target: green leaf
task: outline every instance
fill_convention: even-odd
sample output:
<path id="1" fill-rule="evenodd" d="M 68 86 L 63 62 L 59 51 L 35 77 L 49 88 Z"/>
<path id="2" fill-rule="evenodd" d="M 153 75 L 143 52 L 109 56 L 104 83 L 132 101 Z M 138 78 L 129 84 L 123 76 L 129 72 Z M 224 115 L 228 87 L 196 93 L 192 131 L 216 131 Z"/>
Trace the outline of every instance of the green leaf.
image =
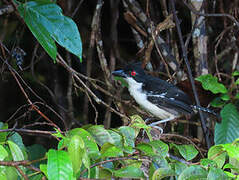
<path id="1" fill-rule="evenodd" d="M 239 83 L 239 78 L 238 78 L 235 83 L 237 86 Z"/>
<path id="2" fill-rule="evenodd" d="M 156 168 L 156 169 L 161 168 L 171 169 L 171 167 L 167 160 L 166 161 L 166 157 L 163 157 L 159 154 L 155 155 L 157 156 L 152 156 L 152 160 L 154 165 Z"/>
<path id="3" fill-rule="evenodd" d="M 22 151 L 18 145 L 13 142 L 9 140 L 7 142 L 9 146 L 12 156 L 14 161 L 19 161 L 24 160 L 24 156 Z"/>
<path id="4" fill-rule="evenodd" d="M 206 168 L 209 168 L 207 167 L 212 166 L 216 167 L 217 166 L 216 162 L 210 159 L 205 158 L 200 160 L 200 164 Z"/>
<path id="5" fill-rule="evenodd" d="M 135 131 L 132 127 L 126 126 L 120 126 L 122 127 L 118 128 L 119 132 L 122 134 L 124 142 L 124 146 L 136 147 L 135 146 L 135 144 L 134 144 L 136 136 Z"/>
<path id="6" fill-rule="evenodd" d="M 198 152 L 194 146 L 192 145 L 181 145 L 171 144 L 178 149 L 180 154 L 184 157 L 184 159 L 188 160 L 187 161 L 191 160 L 197 156 Z"/>
<path id="7" fill-rule="evenodd" d="M 207 177 L 208 180 L 223 180 L 228 179 L 228 176 L 224 173 L 222 169 L 211 167 Z"/>
<path id="8" fill-rule="evenodd" d="M 40 169 L 44 174 L 48 179 L 47 169 L 47 165 L 46 164 L 42 164 L 40 165 Z"/>
<path id="9" fill-rule="evenodd" d="M 19 176 L 18 173 L 17 169 L 14 167 L 6 167 L 6 169 L 5 173 L 7 177 L 7 180 L 17 180 Z"/>
<path id="10" fill-rule="evenodd" d="M 187 168 L 179 175 L 178 180 L 192 180 L 207 178 L 207 171 L 202 168 L 199 166 L 191 166 Z"/>
<path id="11" fill-rule="evenodd" d="M 230 100 L 230 96 L 227 94 L 222 94 L 221 98 L 223 101 L 227 101 Z"/>
<path id="12" fill-rule="evenodd" d="M 110 169 L 106 168 L 100 168 L 99 171 L 99 178 L 102 179 L 112 179 L 112 171 Z"/>
<path id="13" fill-rule="evenodd" d="M 169 149 L 168 145 L 163 142 L 159 140 L 155 140 L 150 142 L 147 144 L 151 145 L 154 149 L 156 153 L 156 154 L 160 154 L 160 156 L 165 157 L 167 156 Z"/>
<path id="14" fill-rule="evenodd" d="M 130 125 L 128 125 L 136 130 L 136 136 L 138 135 L 141 129 L 143 129 L 146 133 L 150 141 L 152 141 L 152 136 L 150 132 L 152 128 L 153 127 L 148 126 L 142 118 L 138 115 L 134 115 L 130 117 L 131 121 Z"/>
<path id="15" fill-rule="evenodd" d="M 122 135 L 120 135 L 118 130 L 108 130 L 108 131 L 110 135 L 114 141 L 114 145 L 121 148 L 123 147 L 123 140 Z"/>
<path id="16" fill-rule="evenodd" d="M 27 159 L 31 160 L 34 160 L 42 158 L 45 156 L 46 150 L 42 145 L 38 144 L 34 144 L 32 145 L 27 147 L 28 154 L 29 158 Z M 41 161 L 39 162 L 33 163 L 33 165 L 39 167 L 40 163 L 44 163 Z"/>
<path id="17" fill-rule="evenodd" d="M 183 170 L 187 168 L 187 165 L 178 161 L 174 161 L 176 162 L 174 163 L 169 164 L 171 165 L 171 168 L 173 166 L 175 170 L 175 172 L 178 176 L 179 175 L 183 172 Z"/>
<path id="18" fill-rule="evenodd" d="M 0 161 L 3 161 L 8 155 L 8 153 L 2 145 L 0 145 Z"/>
<path id="19" fill-rule="evenodd" d="M 24 160 L 24 156 L 23 152 L 18 145 L 13 142 L 9 140 L 7 142 L 9 146 L 10 150 L 12 156 L 14 161 L 20 161 Z M 21 170 L 25 173 L 26 169 L 25 168 L 21 166 L 21 168 L 20 166 Z"/>
<path id="20" fill-rule="evenodd" d="M 237 146 L 234 144 L 223 144 L 221 145 L 223 148 L 223 150 L 227 152 L 230 158 L 235 158 L 238 162 L 239 160 L 239 146 Z"/>
<path id="21" fill-rule="evenodd" d="M 154 151 L 153 147 L 147 143 L 139 143 L 138 145 L 137 143 L 136 149 L 137 149 L 145 153 L 145 155 L 152 156 L 156 155 L 156 153 Z"/>
<path id="22" fill-rule="evenodd" d="M 114 141 L 109 132 L 101 126 L 97 125 L 93 126 L 92 126 L 86 130 L 94 137 L 94 138 L 101 147 L 104 143 L 108 142 L 112 144 L 114 144 Z"/>
<path id="23" fill-rule="evenodd" d="M 80 128 L 76 128 L 69 131 L 69 136 L 71 137 L 75 135 L 78 135 L 83 139 L 84 143 L 85 146 L 87 151 L 87 155 L 91 158 L 96 159 L 98 159 L 100 155 L 98 145 L 97 145 L 95 140 L 91 135 L 91 134 L 84 129 Z"/>
<path id="24" fill-rule="evenodd" d="M 232 164 L 228 163 L 223 166 L 223 170 L 228 169 L 230 169 L 231 172 L 232 170 L 235 171 L 238 175 L 239 173 L 239 167 L 236 167 Z"/>
<path id="25" fill-rule="evenodd" d="M 73 171 L 72 164 L 68 155 L 67 152 L 63 151 L 58 151 L 51 149 L 50 149 L 48 153 L 47 171 L 48 177 L 49 180 L 69 180 L 73 179 Z"/>
<path id="26" fill-rule="evenodd" d="M 239 76 L 239 71 L 234 71 L 232 74 L 232 76 Z"/>
<path id="27" fill-rule="evenodd" d="M 223 84 L 219 83 L 218 84 L 218 80 L 215 76 L 214 78 L 211 74 L 207 74 L 196 78 L 196 80 L 202 83 L 202 87 L 206 90 L 210 90 L 211 92 L 215 94 L 220 93 L 227 93 L 227 90 Z"/>
<path id="28" fill-rule="evenodd" d="M 109 143 L 105 143 L 101 148 L 101 155 L 102 153 L 101 157 L 103 158 L 108 157 L 116 157 L 123 156 L 123 151 L 119 148 L 114 145 Z"/>
<path id="29" fill-rule="evenodd" d="M 75 135 L 71 138 L 68 148 L 68 153 L 73 166 L 73 170 L 75 175 L 80 171 L 82 162 L 82 155 L 84 151 L 83 149 L 85 148 L 84 142 L 80 136 L 79 135 Z"/>
<path id="30" fill-rule="evenodd" d="M 154 173 L 152 177 L 153 180 L 163 179 L 164 177 L 175 176 L 176 174 L 172 169 L 164 168 L 158 168 Z"/>
<path id="31" fill-rule="evenodd" d="M 84 165 L 88 170 L 88 179 L 90 176 L 90 159 L 85 150 L 83 153 L 82 161 Z"/>
<path id="32" fill-rule="evenodd" d="M 214 138 L 215 144 L 219 144 L 230 143 L 234 141 L 235 139 L 239 137 L 239 116 L 238 112 L 236 108 L 233 104 L 227 104 L 222 110 L 220 114 L 222 118 L 222 122 L 219 124 L 220 123 L 216 123 L 215 130 L 215 134 Z"/>
<path id="33" fill-rule="evenodd" d="M 214 107 L 222 107 L 227 103 L 220 98 L 221 97 L 217 97 L 215 98 L 214 98 L 212 102 L 210 104 Z"/>
<path id="34" fill-rule="evenodd" d="M 2 171 L 1 173 L 0 171 L 0 179 L 3 180 L 7 180 L 7 178 L 6 174 Z"/>
<path id="35" fill-rule="evenodd" d="M 55 43 L 53 42 L 56 41 L 60 45 L 66 49 L 80 58 L 80 61 L 82 61 L 82 44 L 79 32 L 77 27 L 73 20 L 63 15 L 61 8 L 57 5 L 52 3 L 40 1 L 31 1 L 19 5 L 18 10 L 20 14 L 33 34 L 39 42 L 51 57 L 55 60 L 57 52 Z"/>
<path id="36" fill-rule="evenodd" d="M 14 132 L 9 138 L 8 136 L 8 140 L 12 141 L 13 142 L 18 145 L 21 149 L 23 151 L 27 150 L 26 149 L 24 143 L 23 145 L 22 137 L 18 134 L 20 133 Z"/>
<path id="37" fill-rule="evenodd" d="M 139 168 L 137 168 L 133 166 L 126 166 L 128 167 L 124 167 L 118 170 L 113 171 L 113 173 L 115 177 L 128 178 L 145 178 L 143 171 Z"/>
<path id="38" fill-rule="evenodd" d="M 1 132 L 0 135 L 0 142 L 5 142 L 7 137 L 8 132 Z M 0 129 L 8 129 L 8 124 L 1 122 L 0 123 Z"/>
<path id="39" fill-rule="evenodd" d="M 215 146 L 217 145 L 213 146 L 209 149 L 208 154 L 208 159 L 213 160 L 215 162 L 216 162 L 218 168 L 222 168 L 223 164 L 224 165 L 226 158 L 226 152 L 224 151 L 223 150 L 222 146 L 220 145 Z"/>

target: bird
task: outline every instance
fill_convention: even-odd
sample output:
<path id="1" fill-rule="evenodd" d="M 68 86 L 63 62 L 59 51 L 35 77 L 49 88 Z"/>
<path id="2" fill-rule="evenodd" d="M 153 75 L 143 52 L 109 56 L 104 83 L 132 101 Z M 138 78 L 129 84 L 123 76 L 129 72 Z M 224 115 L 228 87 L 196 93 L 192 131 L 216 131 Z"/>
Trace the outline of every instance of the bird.
<path id="1" fill-rule="evenodd" d="M 161 120 L 150 124 L 153 126 L 166 122 L 173 120 L 184 115 L 191 115 L 195 113 L 195 111 L 200 110 L 217 116 L 219 115 L 210 109 L 194 105 L 191 100 L 189 96 L 183 91 L 173 84 L 159 78 L 146 74 L 142 67 L 141 63 L 133 63 L 126 65 L 123 69 L 114 71 L 112 73 L 113 76 L 120 77 L 126 81 L 128 85 L 128 90 L 130 94 L 140 106 L 155 117 Z"/>

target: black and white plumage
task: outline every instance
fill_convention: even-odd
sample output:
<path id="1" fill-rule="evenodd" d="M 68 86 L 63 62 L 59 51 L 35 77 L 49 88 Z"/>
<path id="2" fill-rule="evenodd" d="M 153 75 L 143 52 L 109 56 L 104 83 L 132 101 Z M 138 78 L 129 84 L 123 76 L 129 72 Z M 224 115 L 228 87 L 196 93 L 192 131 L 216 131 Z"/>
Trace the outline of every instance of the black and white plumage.
<path id="1" fill-rule="evenodd" d="M 141 66 L 141 63 L 131 64 L 127 65 L 124 69 L 112 72 L 112 74 L 115 76 L 123 77 L 128 84 L 128 89 L 130 94 L 135 100 L 138 104 L 150 113 L 161 120 L 157 122 L 157 124 L 175 119 L 177 117 L 184 115 L 193 114 L 195 109 L 199 109 L 197 106 L 194 106 L 189 96 L 177 87 L 170 83 L 159 78 L 154 77 L 146 74 L 145 73 Z M 211 113 L 215 113 L 205 108 L 200 107 L 200 111 L 201 110 Z"/>

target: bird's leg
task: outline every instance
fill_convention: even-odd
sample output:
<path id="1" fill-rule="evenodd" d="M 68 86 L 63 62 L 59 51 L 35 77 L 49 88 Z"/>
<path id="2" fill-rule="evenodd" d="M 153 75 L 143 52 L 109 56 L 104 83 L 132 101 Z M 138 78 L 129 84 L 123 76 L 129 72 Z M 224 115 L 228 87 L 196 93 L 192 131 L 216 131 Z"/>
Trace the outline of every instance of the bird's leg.
<path id="1" fill-rule="evenodd" d="M 164 123 L 175 119 L 178 117 L 173 116 L 171 117 L 170 117 L 166 119 L 161 120 L 154 122 L 153 122 L 148 125 L 159 130 L 161 134 L 163 133 L 163 129 L 160 127 L 156 125 L 158 125 L 162 123 Z M 146 124 L 147 122 L 152 120 L 153 119 L 158 119 L 156 118 L 147 118 L 145 121 Z"/>

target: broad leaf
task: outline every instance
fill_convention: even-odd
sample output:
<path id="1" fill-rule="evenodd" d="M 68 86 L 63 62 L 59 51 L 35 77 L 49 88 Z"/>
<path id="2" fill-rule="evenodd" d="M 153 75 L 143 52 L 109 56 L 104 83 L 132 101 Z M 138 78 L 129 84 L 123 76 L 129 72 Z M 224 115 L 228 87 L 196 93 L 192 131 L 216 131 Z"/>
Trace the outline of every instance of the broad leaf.
<path id="1" fill-rule="evenodd" d="M 165 177 L 174 176 L 177 174 L 171 169 L 164 168 L 160 168 L 156 170 L 153 175 L 152 179 L 156 180 L 159 179 L 163 179 Z"/>
<path id="2" fill-rule="evenodd" d="M 179 175 L 178 180 L 191 180 L 196 179 L 194 180 L 199 179 L 206 179 L 207 177 L 207 171 L 202 168 L 199 166 L 191 166 L 187 168 Z"/>
<path id="3" fill-rule="evenodd" d="M 133 166 L 127 166 L 113 172 L 114 176 L 118 177 L 127 178 L 145 178 L 144 175 L 143 171 L 139 168 L 137 168 Z"/>
<path id="4" fill-rule="evenodd" d="M 81 168 L 82 161 L 82 157 L 84 150 L 83 150 L 85 147 L 84 142 L 80 136 L 79 135 L 75 135 L 71 138 L 68 148 L 68 153 L 73 166 L 74 175 L 75 173 L 76 175 Z"/>
<path id="5" fill-rule="evenodd" d="M 101 151 L 100 151 L 102 155 L 101 156 L 102 158 L 109 157 L 116 157 L 123 156 L 123 151 L 119 148 L 114 145 L 109 143 L 105 143 L 101 148 Z"/>
<path id="6" fill-rule="evenodd" d="M 145 155 L 152 156 L 156 155 L 156 154 L 152 146 L 147 143 L 140 143 L 136 146 L 136 150 L 137 149 L 143 152 Z"/>
<path id="7" fill-rule="evenodd" d="M 168 145 L 163 142 L 159 140 L 155 140 L 150 142 L 147 144 L 151 145 L 154 149 L 156 153 L 157 154 L 158 154 L 163 157 L 167 157 L 166 156 L 168 153 L 169 149 Z"/>
<path id="8" fill-rule="evenodd" d="M 214 138 L 215 144 L 221 144 L 230 143 L 234 141 L 235 139 L 239 137 L 239 114 L 236 108 L 233 104 L 227 104 L 222 110 L 220 114 L 222 118 L 222 122 L 221 123 L 217 123 L 215 127 L 215 134 Z"/>
<path id="9" fill-rule="evenodd" d="M 197 156 L 198 152 L 193 145 L 181 145 L 171 144 L 178 149 L 180 154 L 188 161 L 191 160 Z"/>
<path id="10" fill-rule="evenodd" d="M 223 164 L 224 165 L 226 158 L 226 153 L 227 152 L 223 151 L 223 149 L 221 145 L 216 145 L 218 146 L 213 146 L 209 149 L 208 154 L 208 159 L 213 160 L 215 163 L 216 161 L 217 167 L 222 168 Z"/>
<path id="11" fill-rule="evenodd" d="M 91 135 L 91 134 L 84 129 L 80 128 L 76 128 L 70 131 L 69 132 L 69 136 L 71 137 L 75 135 L 79 135 L 82 139 L 84 142 L 85 148 L 86 146 L 87 153 L 89 157 L 94 159 L 98 159 L 99 155 L 100 155 L 99 153 L 99 149 L 94 138 Z"/>
<path id="12" fill-rule="evenodd" d="M 58 5 L 44 1 L 30 1 L 19 5 L 18 10 L 20 14 L 33 34 L 37 39 L 42 46 L 47 52 L 55 61 L 57 52 L 55 43 L 53 42 L 56 41 L 60 45 L 66 49 L 80 58 L 81 61 L 82 57 L 82 44 L 79 32 L 77 27 L 73 20 L 63 15 L 61 9 Z"/>
<path id="13" fill-rule="evenodd" d="M 109 143 L 114 144 L 114 140 L 111 136 L 109 132 L 101 126 L 97 125 L 93 126 L 92 126 L 86 130 L 94 137 L 94 138 L 97 142 L 98 144 L 102 146 L 104 143 L 109 142 Z"/>
<path id="14" fill-rule="evenodd" d="M 234 144 L 230 143 L 232 144 L 224 144 L 220 145 L 224 148 L 222 149 L 227 152 L 230 158 L 235 158 L 239 163 L 239 147 Z"/>
<path id="15" fill-rule="evenodd" d="M 48 177 L 49 180 L 69 180 L 73 179 L 73 171 L 72 164 L 68 155 L 67 152 L 63 151 L 58 151 L 51 149 L 50 149 L 48 153 L 47 171 Z"/>
<path id="16" fill-rule="evenodd" d="M 228 176 L 224 173 L 222 169 L 211 167 L 207 177 L 208 180 L 223 180 L 228 179 Z"/>
<path id="17" fill-rule="evenodd" d="M 206 74 L 196 78 L 196 80 L 202 83 L 202 87 L 206 90 L 209 90 L 215 94 L 220 93 L 226 93 L 227 91 L 227 90 L 224 85 L 218 82 L 218 79 L 210 74 Z"/>
<path id="18" fill-rule="evenodd" d="M 0 161 L 3 161 L 8 155 L 8 153 L 2 145 L 0 145 Z"/>

